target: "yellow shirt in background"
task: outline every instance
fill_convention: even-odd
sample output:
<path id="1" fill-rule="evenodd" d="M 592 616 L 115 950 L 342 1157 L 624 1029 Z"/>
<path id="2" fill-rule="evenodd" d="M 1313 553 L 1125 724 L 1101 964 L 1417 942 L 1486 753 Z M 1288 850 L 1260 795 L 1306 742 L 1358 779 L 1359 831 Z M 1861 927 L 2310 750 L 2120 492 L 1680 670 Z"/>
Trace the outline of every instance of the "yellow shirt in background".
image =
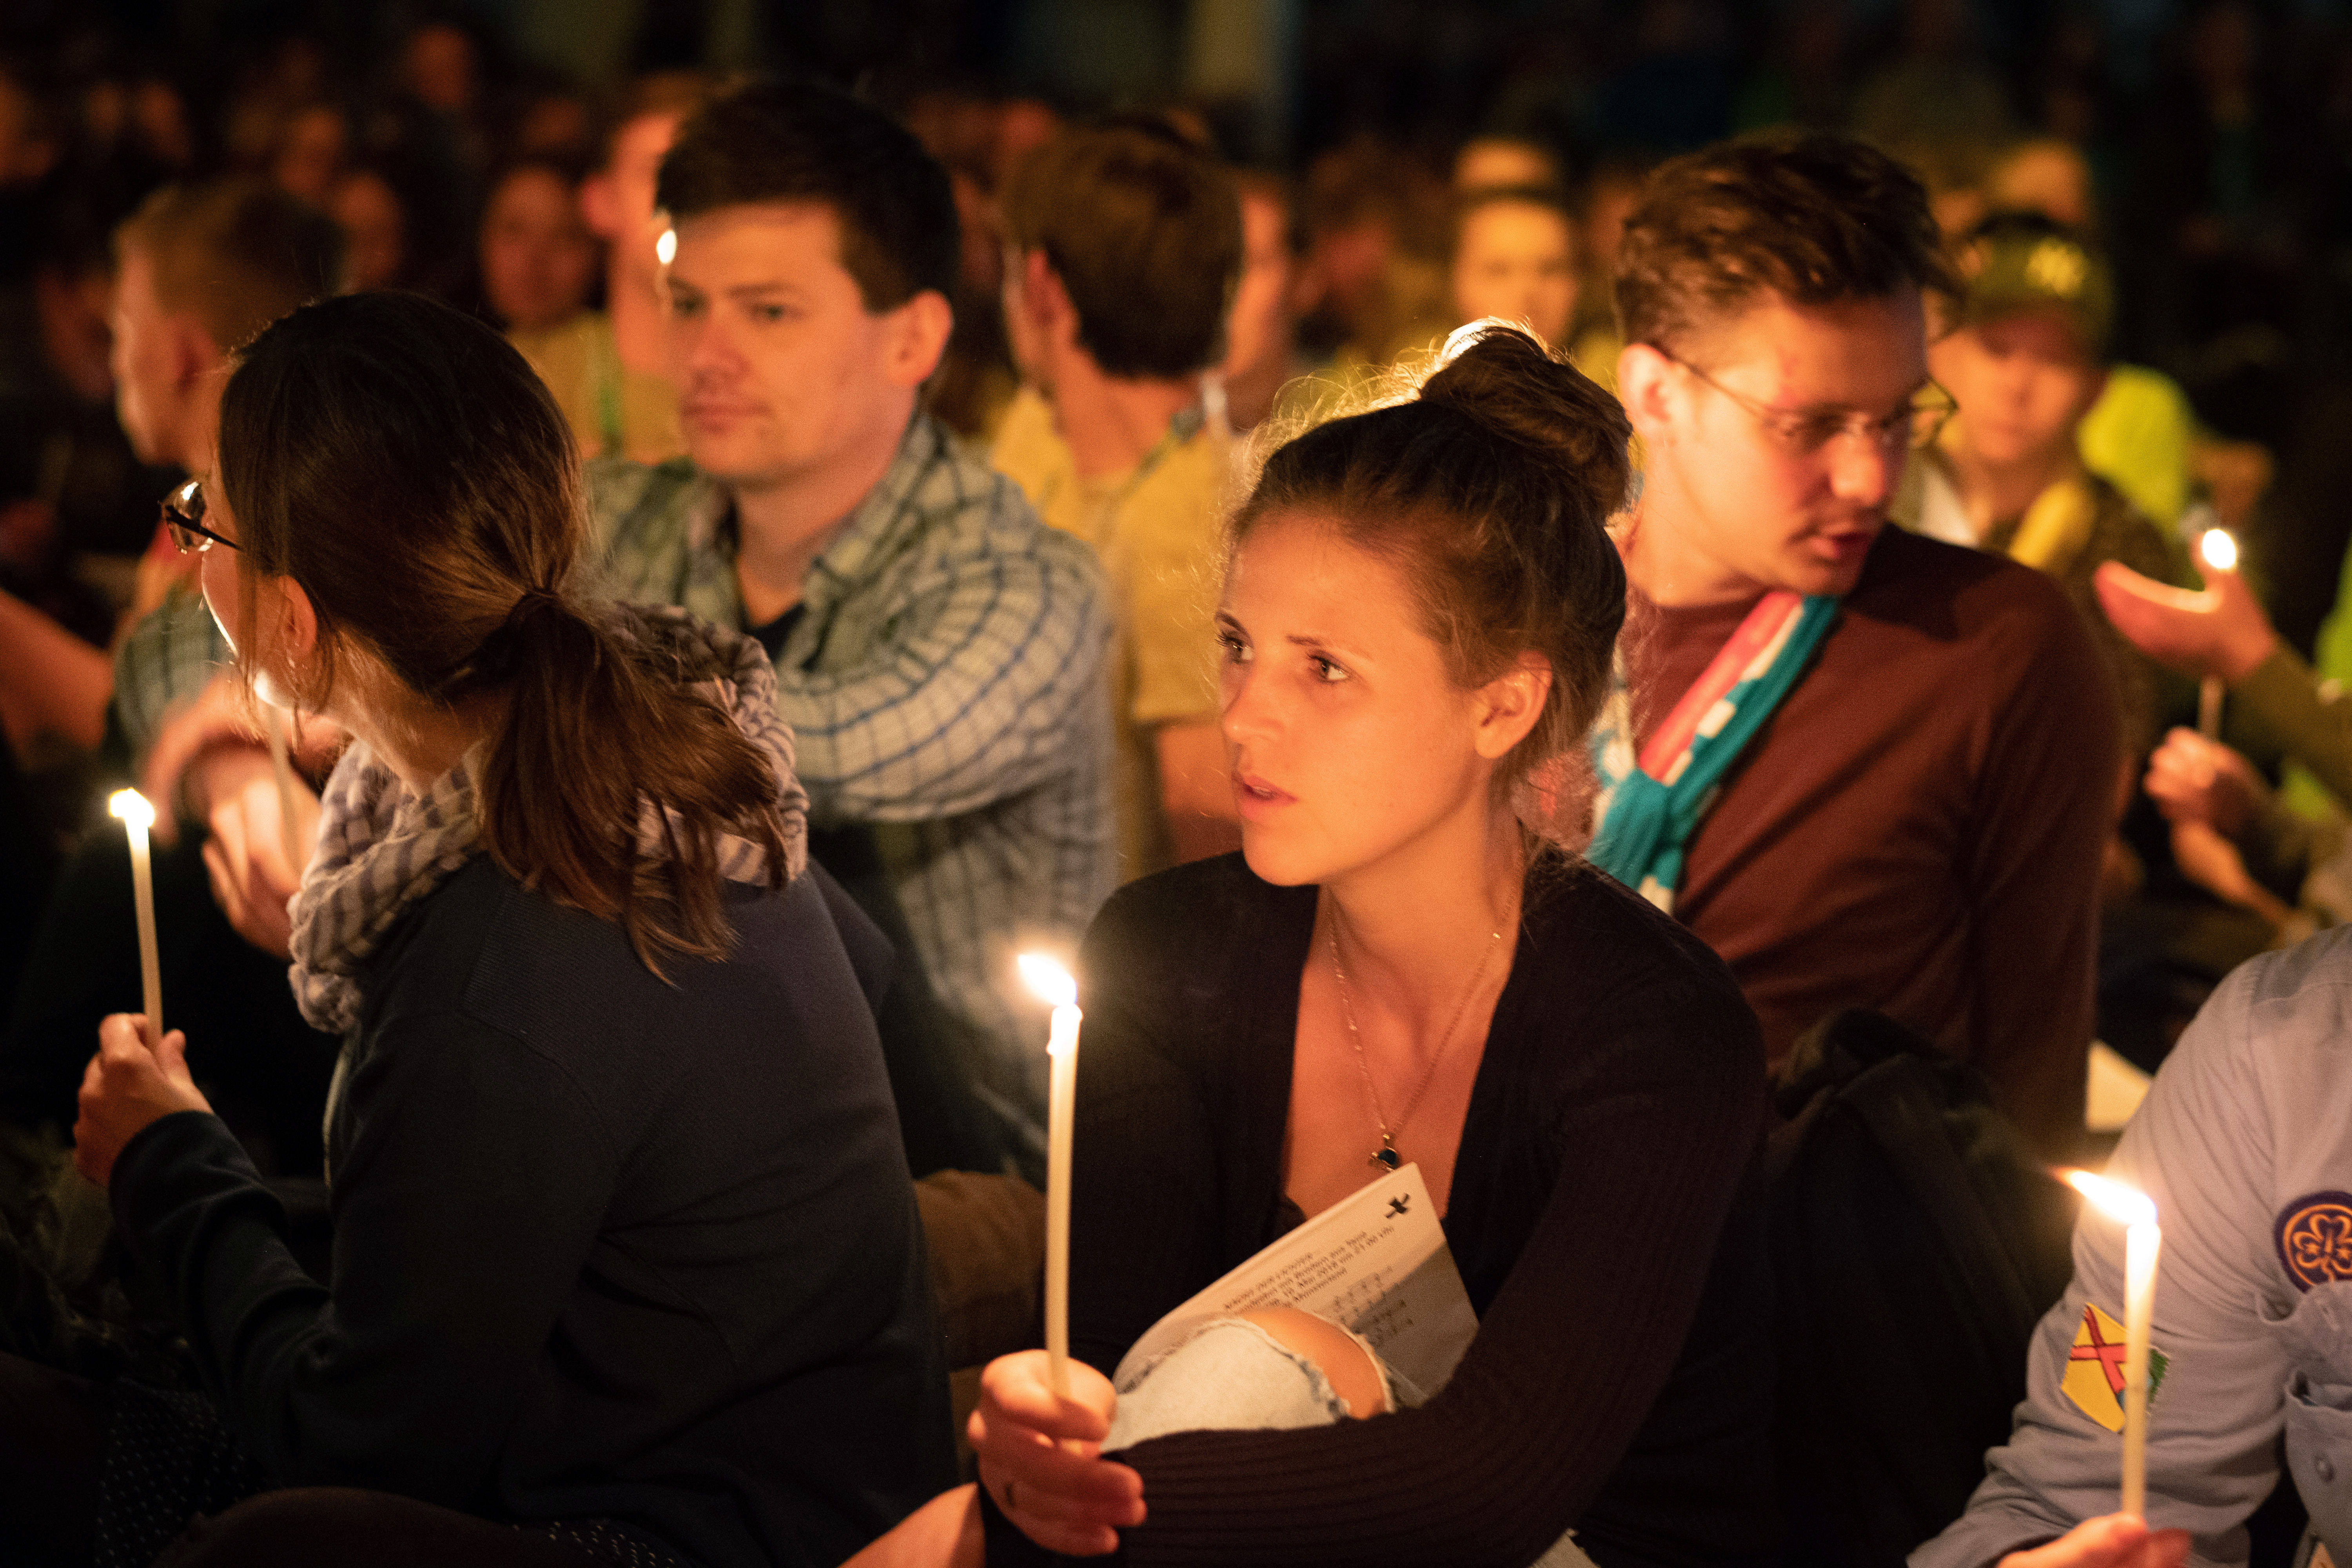
<path id="1" fill-rule="evenodd" d="M 603 311 L 583 311 L 553 327 L 509 334 L 509 340 L 539 373 L 572 428 L 583 459 L 609 455 L 652 466 L 686 453 L 676 391 L 666 379 L 628 369 L 620 360 L 609 318 Z"/>
<path id="2" fill-rule="evenodd" d="M 2192 482 L 2191 447 L 2196 431 L 2196 417 L 2184 392 L 2171 378 L 2147 367 L 2120 363 L 2110 366 L 2106 387 L 2077 426 L 2077 447 L 2085 467 L 2115 485 L 2141 513 L 2168 530 L 2177 523 L 2189 502 Z"/>
<path id="3" fill-rule="evenodd" d="M 1168 437 L 1141 464 L 1123 473 L 1081 479 L 1043 395 L 1024 384 L 1006 411 L 991 450 L 992 466 L 1018 484 L 1044 521 L 1085 541 L 1095 550 L 1112 584 L 1120 620 L 1111 670 L 1120 826 L 1121 879 L 1128 881 L 1174 864 L 1173 844 L 1161 796 L 1156 732 L 1166 724 L 1214 721 L 1219 712 L 1219 658 L 1214 625 L 1229 444 L 1214 437 L 1194 410 L 1178 417 Z"/>

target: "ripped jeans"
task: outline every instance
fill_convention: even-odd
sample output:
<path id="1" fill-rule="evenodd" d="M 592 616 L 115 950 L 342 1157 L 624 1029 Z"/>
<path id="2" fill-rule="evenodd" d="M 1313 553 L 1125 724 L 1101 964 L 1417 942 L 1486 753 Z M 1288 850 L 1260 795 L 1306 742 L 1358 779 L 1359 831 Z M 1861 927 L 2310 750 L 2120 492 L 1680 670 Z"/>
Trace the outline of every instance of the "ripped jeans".
<path id="1" fill-rule="evenodd" d="M 1239 1317 L 1209 1321 L 1173 1349 L 1139 1369 L 1117 1387 L 1118 1404 L 1103 1450 L 1118 1450 L 1160 1436 L 1184 1431 L 1291 1429 L 1329 1426 L 1350 1417 L 1351 1410 L 1315 1363 L 1281 1344 L 1258 1325 Z M 1539 1557 L 1533 1568 L 1595 1568 L 1570 1531 Z M 1362 1339 L 1352 1334 L 1380 1369 L 1388 1410 L 1422 1401 Z"/>

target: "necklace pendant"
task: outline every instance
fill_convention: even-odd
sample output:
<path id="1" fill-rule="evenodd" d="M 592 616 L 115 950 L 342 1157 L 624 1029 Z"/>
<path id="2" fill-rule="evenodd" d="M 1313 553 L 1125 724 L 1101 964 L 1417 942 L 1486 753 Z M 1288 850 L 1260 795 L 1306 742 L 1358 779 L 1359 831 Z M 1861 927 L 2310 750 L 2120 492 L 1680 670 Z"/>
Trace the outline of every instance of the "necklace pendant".
<path id="1" fill-rule="evenodd" d="M 1381 1148 L 1370 1155 L 1367 1162 L 1368 1165 L 1382 1168 L 1392 1172 L 1400 1168 L 1402 1162 L 1401 1156 L 1393 1145 L 1384 1139 Z"/>

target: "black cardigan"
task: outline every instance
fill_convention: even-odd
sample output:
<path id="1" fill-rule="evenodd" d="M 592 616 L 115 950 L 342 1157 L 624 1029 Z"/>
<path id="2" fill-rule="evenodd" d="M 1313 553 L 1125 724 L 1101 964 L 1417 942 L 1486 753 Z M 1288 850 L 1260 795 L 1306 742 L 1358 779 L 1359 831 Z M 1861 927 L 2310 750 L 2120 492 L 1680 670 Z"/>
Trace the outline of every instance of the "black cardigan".
<path id="1" fill-rule="evenodd" d="M 169 1291 L 213 1396 L 275 1483 L 384 1489 L 500 1521 L 610 1517 L 713 1566 L 835 1563 L 953 1479 L 951 1437 L 919 1221 L 870 1013 L 816 877 L 777 894 L 729 889 L 739 946 L 727 963 L 669 960 L 667 985 L 641 965 L 619 928 L 529 891 L 481 855 L 404 917 L 361 976 L 366 1008 L 347 1047 L 328 1133 L 335 1222 L 332 1290 L 302 1273 L 283 1243 L 281 1214 L 218 1119 L 194 1112 L 166 1117 L 131 1140 L 115 1166 L 110 1194 L 121 1234 Z"/>
<path id="2" fill-rule="evenodd" d="M 1771 1562 L 1779 1546 L 1770 1458 L 1770 1300 L 1758 1169 L 1766 1089 L 1759 1027 L 1723 964 L 1679 926 L 1599 872 L 1555 869 L 1532 880 L 1512 971 L 1496 1008 L 1460 1142 L 1444 1230 L 1482 1326 L 1448 1386 L 1423 1409 L 1301 1431 L 1175 1435 L 1139 1445 L 1122 1457 L 1143 1474 L 1149 1519 L 1122 1536 L 1129 1563 L 1475 1565 L 1524 1568 L 1569 1527 L 1600 1564 Z M 1158 1317 L 1272 1240 L 1284 1227 L 1283 1160 L 1301 972 L 1311 944 L 1317 890 L 1267 886 L 1234 855 L 1131 884 L 1107 905 L 1087 939 L 1074 1177 L 1072 1351 L 1107 1373 Z M 991 1563 L 1046 1560 L 987 1504 Z"/>

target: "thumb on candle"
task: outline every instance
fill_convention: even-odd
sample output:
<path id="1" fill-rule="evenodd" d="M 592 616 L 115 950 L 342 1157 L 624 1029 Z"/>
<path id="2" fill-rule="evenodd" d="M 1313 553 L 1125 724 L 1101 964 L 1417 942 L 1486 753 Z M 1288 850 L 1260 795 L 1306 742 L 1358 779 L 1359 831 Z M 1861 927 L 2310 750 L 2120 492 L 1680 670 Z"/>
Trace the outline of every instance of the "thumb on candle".
<path id="1" fill-rule="evenodd" d="M 150 1040 L 158 1066 L 167 1079 L 180 1082 L 193 1083 L 193 1079 L 185 1060 L 186 1039 L 184 1030 L 174 1029 L 165 1034 L 160 1042 L 153 1042 L 152 1027 L 142 1016 L 142 1037 Z"/>

